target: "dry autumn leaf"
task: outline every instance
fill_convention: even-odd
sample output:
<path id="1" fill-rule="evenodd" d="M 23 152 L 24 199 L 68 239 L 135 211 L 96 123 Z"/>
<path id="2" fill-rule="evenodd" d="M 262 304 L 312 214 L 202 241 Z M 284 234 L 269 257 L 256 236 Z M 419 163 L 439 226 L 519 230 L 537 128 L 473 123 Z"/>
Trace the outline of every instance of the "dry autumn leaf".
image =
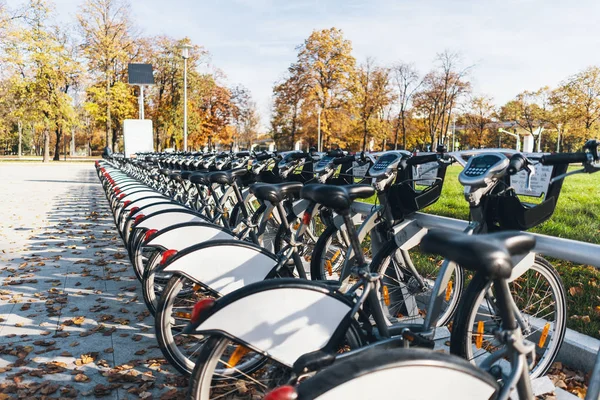
<path id="1" fill-rule="evenodd" d="M 78 317 L 73 318 L 73 323 L 76 325 L 82 325 L 84 323 L 85 319 L 86 318 L 82 316 L 78 316 Z"/>

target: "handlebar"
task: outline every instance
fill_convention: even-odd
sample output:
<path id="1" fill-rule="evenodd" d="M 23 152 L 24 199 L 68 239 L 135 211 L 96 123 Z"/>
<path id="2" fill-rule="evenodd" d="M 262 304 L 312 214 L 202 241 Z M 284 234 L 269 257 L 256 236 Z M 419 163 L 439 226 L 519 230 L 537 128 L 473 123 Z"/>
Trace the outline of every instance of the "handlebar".
<path id="1" fill-rule="evenodd" d="M 439 158 L 439 154 L 435 153 L 436 154 L 419 155 L 413 156 L 411 157 L 406 160 L 406 164 L 410 166 L 423 164 L 431 162 L 436 162 Z"/>
<path id="2" fill-rule="evenodd" d="M 337 165 L 346 163 L 351 162 L 356 160 L 356 156 L 354 155 L 347 155 L 349 156 L 338 157 L 334 159 L 332 161 L 334 165 Z"/>
<path id="3" fill-rule="evenodd" d="M 264 161 L 269 159 L 273 156 L 270 154 L 266 153 L 264 154 L 260 154 L 255 157 L 256 160 L 259 161 Z"/>
<path id="4" fill-rule="evenodd" d="M 300 153 L 293 153 L 289 155 L 289 158 L 293 160 L 297 160 L 310 157 L 310 154 L 306 152 L 302 152 Z"/>
<path id="5" fill-rule="evenodd" d="M 589 159 L 587 153 L 580 152 L 578 153 L 563 153 L 557 154 L 545 155 L 540 158 L 540 162 L 545 165 L 557 165 L 575 163 L 580 163 L 585 162 Z"/>
<path id="6" fill-rule="evenodd" d="M 521 154 L 518 153 L 513 155 L 510 159 L 509 165 L 507 169 L 508 176 L 509 175 L 514 175 L 521 171 L 521 170 L 529 164 L 529 162 L 526 157 Z"/>

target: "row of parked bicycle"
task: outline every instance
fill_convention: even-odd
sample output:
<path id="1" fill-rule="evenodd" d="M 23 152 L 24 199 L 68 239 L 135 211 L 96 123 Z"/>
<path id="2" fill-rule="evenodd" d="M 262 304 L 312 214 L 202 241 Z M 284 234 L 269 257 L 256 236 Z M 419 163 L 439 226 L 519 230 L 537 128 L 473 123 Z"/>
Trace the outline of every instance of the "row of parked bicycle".
<path id="1" fill-rule="evenodd" d="M 144 301 L 155 318 L 156 338 L 166 359 L 183 374 L 190 375 L 189 399 L 364 399 L 399 393 L 409 399 L 452 398 L 507 399 L 516 391 L 521 399 L 533 399 L 530 379 L 544 375 L 558 354 L 566 329 L 565 290 L 553 265 L 534 253 L 534 237 L 521 233 L 549 219 L 555 208 L 569 164 L 580 163 L 587 174 L 600 170 L 599 142 L 591 139 L 580 153 L 527 155 L 509 150 L 446 153 L 442 147 L 435 153 L 413 155 L 404 151 L 349 155 L 339 152 L 138 154 L 133 160 L 116 155 L 95 165 L 135 272 L 142 285 Z M 455 163 L 465 167 L 458 176 L 470 209 L 470 222 L 465 232 L 424 229 L 416 212 L 439 200 L 448 166 Z M 535 195 L 541 190 L 543 198 L 535 204 L 524 203 L 521 195 Z M 451 355 L 433 351 L 449 343 Z"/>

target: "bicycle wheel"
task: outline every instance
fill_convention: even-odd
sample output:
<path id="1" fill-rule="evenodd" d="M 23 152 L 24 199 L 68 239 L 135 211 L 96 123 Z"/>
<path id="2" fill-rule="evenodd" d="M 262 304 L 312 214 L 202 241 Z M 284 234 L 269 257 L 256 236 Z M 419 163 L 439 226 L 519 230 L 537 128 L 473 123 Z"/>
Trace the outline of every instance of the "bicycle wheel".
<path id="1" fill-rule="evenodd" d="M 558 273 L 550 263 L 541 257 L 537 257 L 531 268 L 521 276 L 509 284 L 523 323 L 522 329 L 525 338 L 536 344 L 536 363 L 530 372 L 532 378 L 540 377 L 549 369 L 560 349 L 566 330 L 566 295 Z M 499 349 L 493 333 L 500 325 L 501 321 L 496 309 L 493 286 L 489 281 L 478 274 L 473 279 L 467 288 L 454 321 L 451 343 L 451 352 L 477 364 L 481 363 L 488 356 Z"/>
<path id="2" fill-rule="evenodd" d="M 399 249 L 395 241 L 390 239 L 375 255 L 371 264 L 371 271 L 382 275 L 382 282 L 380 295 L 382 307 L 387 310 L 389 318 L 393 321 L 414 322 L 425 317 L 439 269 L 443 261 L 430 256 L 423 257 L 416 247 L 412 252 L 413 258 L 406 252 Z M 452 263 L 452 273 L 437 321 L 436 326 L 444 326 L 451 320 L 458 305 L 464 283 L 464 275 L 462 269 Z M 414 268 L 410 267 L 409 263 L 413 263 L 414 258 Z"/>
<path id="3" fill-rule="evenodd" d="M 157 306 L 155 320 L 156 337 L 160 348 L 166 358 L 178 371 L 187 376 L 191 373 L 194 367 L 196 357 L 204 342 L 204 338 L 196 335 L 185 335 L 181 333 L 190 320 L 193 307 L 200 299 L 211 297 L 209 293 L 200 289 L 188 278 L 178 275 L 173 275 L 164 289 Z"/>
<path id="4" fill-rule="evenodd" d="M 242 345 L 220 335 L 211 335 L 200 352 L 190 380 L 188 399 L 234 399 L 238 400 L 247 399 L 260 399 L 272 389 L 287 382 L 291 375 L 291 368 L 276 361 L 260 353 L 255 352 Z M 357 348 L 362 345 L 362 341 L 355 325 L 352 324 L 346 335 L 346 339 L 339 347 L 340 352 Z"/>
<path id="5" fill-rule="evenodd" d="M 350 246 L 347 235 L 344 235 L 345 227 L 339 228 L 332 226 L 328 226 L 325 230 L 319 237 L 314 247 L 311 259 L 310 270 L 312 280 L 333 280 L 338 281 L 341 277 L 342 268 L 345 263 L 347 251 Z"/>
<path id="6" fill-rule="evenodd" d="M 308 275 L 310 266 L 309 263 L 313 254 L 315 245 L 317 241 L 315 232 L 315 222 L 311 221 L 302 237 L 300 238 L 301 244 L 298 248 L 298 252 L 300 256 L 304 269 Z M 284 248 L 290 239 L 290 235 L 283 225 L 279 225 L 273 242 L 274 244 L 274 251 L 276 254 L 280 252 L 282 248 Z M 297 219 L 289 224 L 292 235 L 296 235 L 296 230 L 300 225 L 299 217 Z"/>
<path id="7" fill-rule="evenodd" d="M 156 272 L 160 262 L 162 255 L 160 251 L 157 251 L 149 260 L 147 265 L 144 271 L 142 283 L 142 289 L 144 301 L 152 316 L 155 316 L 158 303 L 162 293 L 170 278 L 171 274 L 160 273 Z"/>

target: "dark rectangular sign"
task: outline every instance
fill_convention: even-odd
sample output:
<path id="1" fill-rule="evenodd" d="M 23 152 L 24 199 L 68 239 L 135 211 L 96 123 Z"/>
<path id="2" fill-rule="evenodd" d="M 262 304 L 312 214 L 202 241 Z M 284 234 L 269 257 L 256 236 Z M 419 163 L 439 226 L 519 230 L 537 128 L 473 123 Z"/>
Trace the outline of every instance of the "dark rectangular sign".
<path id="1" fill-rule="evenodd" d="M 130 63 L 128 66 L 128 83 L 135 85 L 154 85 L 154 80 L 153 73 L 151 64 L 145 64 Z"/>

